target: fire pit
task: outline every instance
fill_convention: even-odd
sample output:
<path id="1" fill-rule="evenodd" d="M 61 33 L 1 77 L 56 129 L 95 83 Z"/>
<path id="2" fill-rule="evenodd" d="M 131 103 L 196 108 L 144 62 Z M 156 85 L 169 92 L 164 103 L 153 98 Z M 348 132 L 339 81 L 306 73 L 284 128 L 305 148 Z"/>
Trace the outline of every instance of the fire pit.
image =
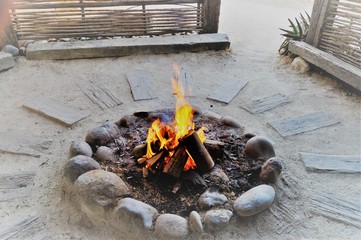
<path id="1" fill-rule="evenodd" d="M 186 100 L 184 90 L 175 77 L 172 81 L 174 93 L 177 100 L 175 110 L 167 109 L 139 112 L 123 117 L 114 123 L 107 123 L 88 132 L 84 140 L 74 141 L 70 148 L 70 159 L 64 168 L 66 192 L 75 192 L 81 208 L 91 219 L 101 218 L 110 221 L 115 228 L 131 222 L 143 230 L 153 230 L 155 222 L 155 233 L 165 237 L 187 237 L 190 233 L 203 235 L 203 225 L 211 232 L 225 228 L 234 212 L 241 216 L 251 216 L 269 207 L 274 200 L 275 190 L 269 184 L 275 183 L 282 168 L 280 161 L 276 158 L 272 144 L 266 138 L 245 132 L 238 120 L 228 116 L 223 117 L 211 112 L 203 112 L 199 109 L 191 106 Z M 162 226 L 171 222 L 177 229 Z"/>

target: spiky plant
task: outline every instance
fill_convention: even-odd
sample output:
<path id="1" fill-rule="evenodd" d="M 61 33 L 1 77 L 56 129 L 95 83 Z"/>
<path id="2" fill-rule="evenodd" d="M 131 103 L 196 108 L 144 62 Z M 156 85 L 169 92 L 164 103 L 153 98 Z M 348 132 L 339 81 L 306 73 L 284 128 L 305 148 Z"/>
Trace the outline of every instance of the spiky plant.
<path id="1" fill-rule="evenodd" d="M 286 38 L 281 45 L 278 51 L 282 55 L 288 55 L 289 53 L 288 47 L 291 40 L 300 41 L 304 41 L 305 37 L 306 38 L 310 23 L 310 19 L 311 19 L 310 15 L 306 12 L 305 11 L 306 17 L 301 13 L 299 18 L 295 17 L 295 22 L 294 22 L 290 19 L 288 19 L 288 20 L 290 24 L 290 30 L 286 30 L 286 29 L 281 28 L 279 29 L 285 33 L 280 34 Z"/>

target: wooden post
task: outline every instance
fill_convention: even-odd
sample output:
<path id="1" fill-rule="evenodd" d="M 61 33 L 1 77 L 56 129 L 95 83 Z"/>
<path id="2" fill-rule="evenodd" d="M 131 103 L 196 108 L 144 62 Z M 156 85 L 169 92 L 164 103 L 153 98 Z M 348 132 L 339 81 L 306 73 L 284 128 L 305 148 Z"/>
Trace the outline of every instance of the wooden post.
<path id="1" fill-rule="evenodd" d="M 212 158 L 207 150 L 199 138 L 196 132 L 193 132 L 193 133 L 189 135 L 182 139 L 181 144 L 183 144 L 186 148 L 188 153 L 192 158 L 196 164 L 198 169 L 201 174 L 206 172 L 211 169 L 214 165 L 214 162 Z"/>
<path id="2" fill-rule="evenodd" d="M 218 31 L 219 20 L 220 10 L 221 0 L 204 0 L 203 3 L 203 29 L 202 33 L 217 33 Z"/>
<path id="3" fill-rule="evenodd" d="M 307 43 L 315 47 L 318 47 L 323 28 L 324 27 L 326 18 L 331 0 L 315 0 L 314 3 L 311 16 L 311 20 L 309 29 L 307 35 L 306 39 L 306 43 Z"/>
<path id="4" fill-rule="evenodd" d="M 9 9 L 11 9 L 11 2 L 7 0 L 3 1 L 0 1 L 0 50 L 5 45 L 9 44 L 18 47 L 18 41 L 15 30 L 14 29 L 12 25 L 10 16 Z"/>

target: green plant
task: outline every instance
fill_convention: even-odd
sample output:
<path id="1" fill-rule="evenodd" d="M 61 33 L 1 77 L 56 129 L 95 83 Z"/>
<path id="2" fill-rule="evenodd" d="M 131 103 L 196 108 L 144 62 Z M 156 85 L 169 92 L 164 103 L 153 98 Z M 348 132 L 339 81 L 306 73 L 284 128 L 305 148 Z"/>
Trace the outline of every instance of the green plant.
<path id="1" fill-rule="evenodd" d="M 295 17 L 295 22 L 294 22 L 290 19 L 288 19 L 290 25 L 291 30 L 287 30 L 282 28 L 279 29 L 285 33 L 280 34 L 285 37 L 287 37 L 286 38 L 281 45 L 278 51 L 282 55 L 288 55 L 289 53 L 288 47 L 291 40 L 300 41 L 304 41 L 307 35 L 308 30 L 310 25 L 310 19 L 311 19 L 310 15 L 306 12 L 305 11 L 306 17 L 301 13 L 299 18 Z"/>

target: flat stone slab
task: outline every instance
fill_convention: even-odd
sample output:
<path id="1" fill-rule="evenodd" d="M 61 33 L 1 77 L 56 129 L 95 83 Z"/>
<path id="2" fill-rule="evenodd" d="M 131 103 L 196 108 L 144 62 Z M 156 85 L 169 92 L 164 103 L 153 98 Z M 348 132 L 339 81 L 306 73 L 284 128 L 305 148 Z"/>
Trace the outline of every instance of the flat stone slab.
<path id="1" fill-rule="evenodd" d="M 140 100 L 148 100 L 156 98 L 158 98 L 158 96 L 154 89 L 153 89 L 149 75 L 150 75 L 148 72 L 144 71 L 131 71 L 126 73 L 127 79 L 131 88 L 131 93 L 132 91 L 133 98 L 135 101 Z"/>
<path id="2" fill-rule="evenodd" d="M 67 126 L 70 126 L 79 121 L 91 115 L 87 111 L 76 108 L 71 107 L 64 104 L 54 99 L 47 97 L 42 96 L 42 97 L 37 98 L 29 101 L 23 105 L 26 108 L 33 111 L 46 116 L 59 122 Z"/>
<path id="3" fill-rule="evenodd" d="M 339 121 L 330 115 L 326 113 L 322 112 L 316 112 L 308 114 L 295 118 L 289 118 L 281 120 L 269 122 L 269 123 L 278 133 L 284 137 L 289 136 L 295 135 L 306 132 L 318 129 L 320 128 L 337 124 Z"/>
<path id="4" fill-rule="evenodd" d="M 117 95 L 106 87 L 101 85 L 100 83 L 96 84 L 88 82 L 88 83 L 79 84 L 79 86 L 85 95 L 96 104 L 101 108 L 104 110 L 105 109 L 117 106 L 122 104 L 122 102 Z"/>
<path id="5" fill-rule="evenodd" d="M 0 239 L 4 240 L 23 239 L 35 239 L 40 240 L 44 239 L 49 239 L 48 233 L 45 228 L 43 223 L 40 220 L 38 216 L 32 214 L 32 215 L 16 219 L 13 221 L 0 226 Z"/>
<path id="6" fill-rule="evenodd" d="M 228 104 L 240 91 L 242 89 L 247 85 L 248 81 L 243 80 L 235 78 L 228 78 L 213 91 L 207 98 L 213 100 Z"/>
<path id="7" fill-rule="evenodd" d="M 329 219 L 346 224 L 347 225 L 351 225 L 355 226 L 359 228 L 361 227 L 361 211 L 359 202 L 351 202 L 336 198 L 333 196 L 328 194 L 315 192 L 314 195 L 310 197 L 310 210 L 313 214 L 320 215 Z"/>
<path id="8" fill-rule="evenodd" d="M 15 62 L 12 55 L 8 53 L 2 52 L 0 52 L 0 71 L 1 71 L 11 68 L 15 66 Z"/>
<path id="9" fill-rule="evenodd" d="M 7 174 L 1 174 L 0 177 L 0 202 L 7 201 L 17 198 L 28 197 L 31 195 L 32 188 L 30 186 L 34 184 L 34 182 L 35 172 L 21 172 L 23 173 Z"/>
<path id="10" fill-rule="evenodd" d="M 224 50 L 229 48 L 230 44 L 227 34 L 216 33 L 218 34 L 197 34 L 189 35 L 163 36 L 148 38 L 128 38 L 101 40 L 82 41 L 70 42 L 38 43 L 30 44 L 27 49 L 27 59 L 32 60 L 55 59 L 72 59 L 87 58 L 110 57 L 115 57 L 126 56 L 134 54 L 160 54 L 177 53 L 183 51 L 197 52 L 207 50 Z"/>
<path id="11" fill-rule="evenodd" d="M 0 132 L 0 152 L 32 156 L 35 157 L 40 157 L 40 150 L 44 149 L 48 149 L 52 141 L 44 139 L 40 137 L 13 132 Z"/>
<path id="12" fill-rule="evenodd" d="M 361 156 L 353 155 L 355 156 L 339 155 L 328 155 L 312 153 L 308 153 L 300 152 L 300 156 L 307 170 L 314 171 L 332 171 L 346 173 L 361 173 Z"/>
<path id="13" fill-rule="evenodd" d="M 242 106 L 240 106 L 249 112 L 254 114 L 261 113 L 268 111 L 291 102 L 291 99 L 287 96 L 283 94 L 279 93 L 261 99 L 259 99 L 246 103 Z"/>

